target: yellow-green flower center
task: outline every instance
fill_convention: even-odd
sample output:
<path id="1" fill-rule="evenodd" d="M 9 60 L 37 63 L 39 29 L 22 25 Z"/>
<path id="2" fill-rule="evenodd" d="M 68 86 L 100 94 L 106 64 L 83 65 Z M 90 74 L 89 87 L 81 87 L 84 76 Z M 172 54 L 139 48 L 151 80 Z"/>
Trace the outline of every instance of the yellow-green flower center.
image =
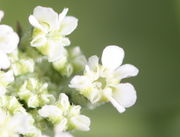
<path id="1" fill-rule="evenodd" d="M 104 89 L 106 86 L 107 85 L 106 78 L 102 77 L 100 77 L 95 81 L 96 83 L 98 88 L 100 88 Z"/>

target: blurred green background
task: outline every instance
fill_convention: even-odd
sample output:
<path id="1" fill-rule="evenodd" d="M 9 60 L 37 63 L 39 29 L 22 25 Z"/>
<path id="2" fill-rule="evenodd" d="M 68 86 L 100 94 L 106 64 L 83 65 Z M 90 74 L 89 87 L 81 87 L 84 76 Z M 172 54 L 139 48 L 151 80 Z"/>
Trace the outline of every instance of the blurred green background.
<path id="1" fill-rule="evenodd" d="M 70 9 L 69 14 L 79 18 L 79 25 L 77 30 L 70 36 L 73 45 L 79 45 L 87 56 L 96 55 L 100 56 L 104 47 L 110 44 L 114 44 L 123 47 L 126 53 L 124 63 L 131 63 L 137 66 L 140 70 L 138 77 L 129 79 L 124 81 L 130 81 L 136 87 L 138 98 L 136 105 L 128 109 L 125 113 L 120 114 L 109 104 L 104 105 L 92 111 L 87 111 L 83 112 L 91 117 L 92 121 L 91 132 L 75 132 L 76 137 L 180 137 L 180 65 L 180 0 L 0 0 L 0 9 L 5 10 L 5 17 L 2 22 L 14 26 L 18 20 L 26 30 L 29 28 L 28 17 L 34 7 L 38 5 L 51 7 L 60 12 L 64 7 L 68 7 Z"/>

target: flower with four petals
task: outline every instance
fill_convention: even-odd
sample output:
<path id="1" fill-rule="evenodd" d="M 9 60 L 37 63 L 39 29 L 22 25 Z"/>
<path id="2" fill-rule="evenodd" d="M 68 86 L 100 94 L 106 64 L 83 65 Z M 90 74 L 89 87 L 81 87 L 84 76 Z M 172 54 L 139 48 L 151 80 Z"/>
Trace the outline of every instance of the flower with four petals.
<path id="1" fill-rule="evenodd" d="M 120 112 L 124 112 L 126 107 L 127 108 L 133 105 L 136 101 L 136 92 L 132 84 L 128 83 L 120 83 L 121 80 L 128 77 L 136 76 L 138 73 L 138 69 L 134 66 L 130 64 L 121 65 L 124 57 L 124 50 L 121 48 L 117 46 L 111 45 L 112 46 L 107 46 L 103 51 L 101 60 L 102 64 L 103 65 L 99 64 L 99 59 L 97 56 L 93 56 L 89 58 L 88 62 L 85 68 L 84 75 L 78 75 L 74 76 L 70 83 L 70 87 L 75 89 L 79 91 L 84 96 L 89 99 L 92 104 L 98 103 L 111 102 L 116 109 Z"/>

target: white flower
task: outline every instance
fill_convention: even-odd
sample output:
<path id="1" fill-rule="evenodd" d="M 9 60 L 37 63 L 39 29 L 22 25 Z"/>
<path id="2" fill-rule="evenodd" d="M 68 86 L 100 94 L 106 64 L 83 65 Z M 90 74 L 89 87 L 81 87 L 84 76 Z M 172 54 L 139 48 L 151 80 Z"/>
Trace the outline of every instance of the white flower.
<path id="1" fill-rule="evenodd" d="M 17 132 L 17 128 L 16 128 L 18 124 L 14 118 L 8 115 L 7 114 L 6 112 L 0 109 L 0 136 L 3 137 L 11 137 L 9 136 L 14 137 L 19 137 L 19 134 Z"/>
<path id="2" fill-rule="evenodd" d="M 32 134 L 40 136 L 41 135 L 41 131 L 38 129 L 33 125 L 34 121 L 33 117 L 30 115 L 26 113 L 17 113 L 14 117 L 15 120 L 18 125 L 16 128 L 18 133 L 25 135 Z"/>
<path id="3" fill-rule="evenodd" d="M 19 38 L 17 34 L 13 30 L 10 26 L 6 25 L 0 25 L 0 69 L 5 69 L 9 68 L 10 64 L 9 58 L 8 58 L 7 54 L 10 53 L 16 49 L 19 42 Z M 4 15 L 3 11 L 0 11 L 0 20 L 2 19 Z"/>
<path id="4" fill-rule="evenodd" d="M 73 137 L 70 133 L 66 132 L 57 132 L 59 131 L 55 132 L 55 137 Z"/>
<path id="5" fill-rule="evenodd" d="M 107 102 L 111 102 L 116 109 L 120 112 L 124 112 L 126 107 L 127 108 L 135 104 L 136 100 L 136 92 L 133 86 L 129 83 L 120 83 L 121 80 L 128 77 L 136 76 L 138 73 L 138 69 L 134 66 L 129 64 L 121 65 L 124 57 L 124 50 L 121 48 L 117 46 L 108 46 L 104 49 L 101 60 L 102 64 L 102 65 L 99 64 L 99 60 L 97 56 L 93 56 L 89 58 L 88 64 L 86 66 L 83 76 L 78 75 L 74 77 L 71 81 L 69 86 L 76 89 L 76 90 L 80 91 L 80 95 L 81 94 L 88 98 L 92 104 L 99 103 Z"/>
<path id="6" fill-rule="evenodd" d="M 0 110 L 0 136 L 3 137 L 20 137 L 20 134 L 26 135 L 27 134 L 41 135 L 41 133 L 37 128 L 33 126 L 33 122 L 34 122 L 33 118 L 29 115 L 25 113 L 17 113 L 13 116 L 9 115 L 5 110 L 4 112 L 1 108 Z"/>
<path id="7" fill-rule="evenodd" d="M 10 66 L 10 62 L 8 57 L 4 52 L 0 51 L 0 69 L 6 69 Z"/>
<path id="8" fill-rule="evenodd" d="M 35 108 L 43 106 L 46 104 L 49 104 L 55 100 L 53 95 L 48 93 L 48 83 L 44 83 L 40 82 L 37 78 L 29 78 L 29 79 L 24 81 L 24 82 L 21 86 L 18 91 L 18 94 L 19 98 L 27 103 L 28 107 L 33 108 Z"/>
<path id="9" fill-rule="evenodd" d="M 4 95 L 6 92 L 6 88 L 8 84 L 14 81 L 14 78 L 13 71 L 10 70 L 6 72 L 0 71 L 0 95 Z"/>
<path id="10" fill-rule="evenodd" d="M 90 119 L 86 116 L 80 114 L 81 107 L 79 105 L 75 106 L 76 105 L 70 105 L 70 103 L 68 97 L 68 96 L 63 93 L 61 93 L 59 99 L 59 101 L 55 104 L 57 105 L 46 105 L 42 107 L 39 111 L 39 115 L 43 117 L 47 118 L 56 125 L 55 128 L 55 133 L 58 134 L 63 132 L 67 130 L 78 129 L 76 130 L 88 131 L 89 129 L 90 123 Z M 58 137 L 58 135 L 56 136 Z"/>
<path id="11" fill-rule="evenodd" d="M 20 74 L 25 74 L 31 72 L 31 74 L 34 70 L 34 64 L 35 66 L 34 61 L 35 60 L 28 58 L 24 59 L 20 59 L 12 64 L 12 69 L 14 73 L 15 76 L 22 75 Z"/>
<path id="12" fill-rule="evenodd" d="M 41 115 L 43 117 L 53 117 L 53 119 L 56 119 L 62 116 L 62 110 L 57 107 L 57 106 L 50 105 L 46 105 L 42 107 L 39 111 L 39 115 Z"/>
<path id="13" fill-rule="evenodd" d="M 9 53 L 9 58 L 11 62 L 11 70 L 13 70 L 15 76 L 22 75 L 27 73 L 31 73 L 34 72 L 35 64 L 34 60 L 29 57 L 24 53 L 20 51 L 17 49 L 15 50 L 10 54 Z"/>
<path id="14" fill-rule="evenodd" d="M 52 62 L 58 59 L 63 55 L 60 54 L 63 54 L 63 50 L 64 46 L 66 46 L 70 45 L 70 41 L 66 36 L 72 33 L 76 28 L 78 24 L 78 19 L 74 17 L 70 16 L 66 16 L 68 9 L 66 8 L 58 15 L 52 8 L 48 8 L 39 6 L 37 6 L 34 10 L 32 15 L 29 16 L 29 20 L 30 24 L 34 27 L 33 36 L 33 38 L 31 42 L 31 46 L 35 47 L 44 55 L 48 56 L 50 61 Z"/>
<path id="15" fill-rule="evenodd" d="M 55 136 L 53 137 L 73 137 L 70 133 L 66 132 L 60 132 L 56 131 L 58 132 L 55 131 Z M 48 137 L 50 136 L 43 135 L 40 137 Z"/>
<path id="16" fill-rule="evenodd" d="M 53 61 L 53 66 L 61 75 L 69 77 L 74 73 L 81 72 L 84 68 L 87 62 L 86 58 L 81 51 L 80 47 L 74 47 L 71 49 L 65 50 L 64 55 L 65 56 L 63 56 L 58 60 L 54 62 Z"/>
<path id="17" fill-rule="evenodd" d="M 0 110 L 1 108 L 6 111 L 7 114 L 13 114 L 13 115 L 17 113 L 25 113 L 25 107 L 24 109 L 20 103 L 19 103 L 18 99 L 14 96 L 10 96 L 2 95 L 4 96 L 0 96 Z"/>

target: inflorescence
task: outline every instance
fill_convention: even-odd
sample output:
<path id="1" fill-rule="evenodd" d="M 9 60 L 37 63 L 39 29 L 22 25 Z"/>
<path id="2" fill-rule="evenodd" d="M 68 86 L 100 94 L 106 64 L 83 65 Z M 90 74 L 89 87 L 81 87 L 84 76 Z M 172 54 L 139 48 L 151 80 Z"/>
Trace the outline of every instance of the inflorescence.
<path id="1" fill-rule="evenodd" d="M 112 45 L 107 46 L 103 51 L 100 62 L 98 57 L 94 55 L 87 59 L 78 46 L 75 47 L 71 46 L 71 42 L 68 36 L 75 30 L 78 25 L 78 19 L 72 16 L 67 16 L 68 10 L 66 7 L 59 15 L 51 8 L 37 6 L 29 17 L 29 21 L 32 29 L 21 36 L 18 35 L 10 26 L 2 24 L 0 26 L 0 137 L 72 137 L 71 132 L 75 130 L 88 131 L 90 130 L 90 118 L 80 113 L 82 108 L 94 108 L 102 104 L 110 102 L 121 114 L 125 109 L 135 104 L 136 100 L 136 91 L 132 84 L 128 83 L 121 83 L 122 79 L 138 75 L 138 69 L 134 66 L 130 64 L 122 65 L 124 54 L 124 50 L 118 46 Z M 4 12 L 0 10 L 0 20 L 4 17 Z"/>

